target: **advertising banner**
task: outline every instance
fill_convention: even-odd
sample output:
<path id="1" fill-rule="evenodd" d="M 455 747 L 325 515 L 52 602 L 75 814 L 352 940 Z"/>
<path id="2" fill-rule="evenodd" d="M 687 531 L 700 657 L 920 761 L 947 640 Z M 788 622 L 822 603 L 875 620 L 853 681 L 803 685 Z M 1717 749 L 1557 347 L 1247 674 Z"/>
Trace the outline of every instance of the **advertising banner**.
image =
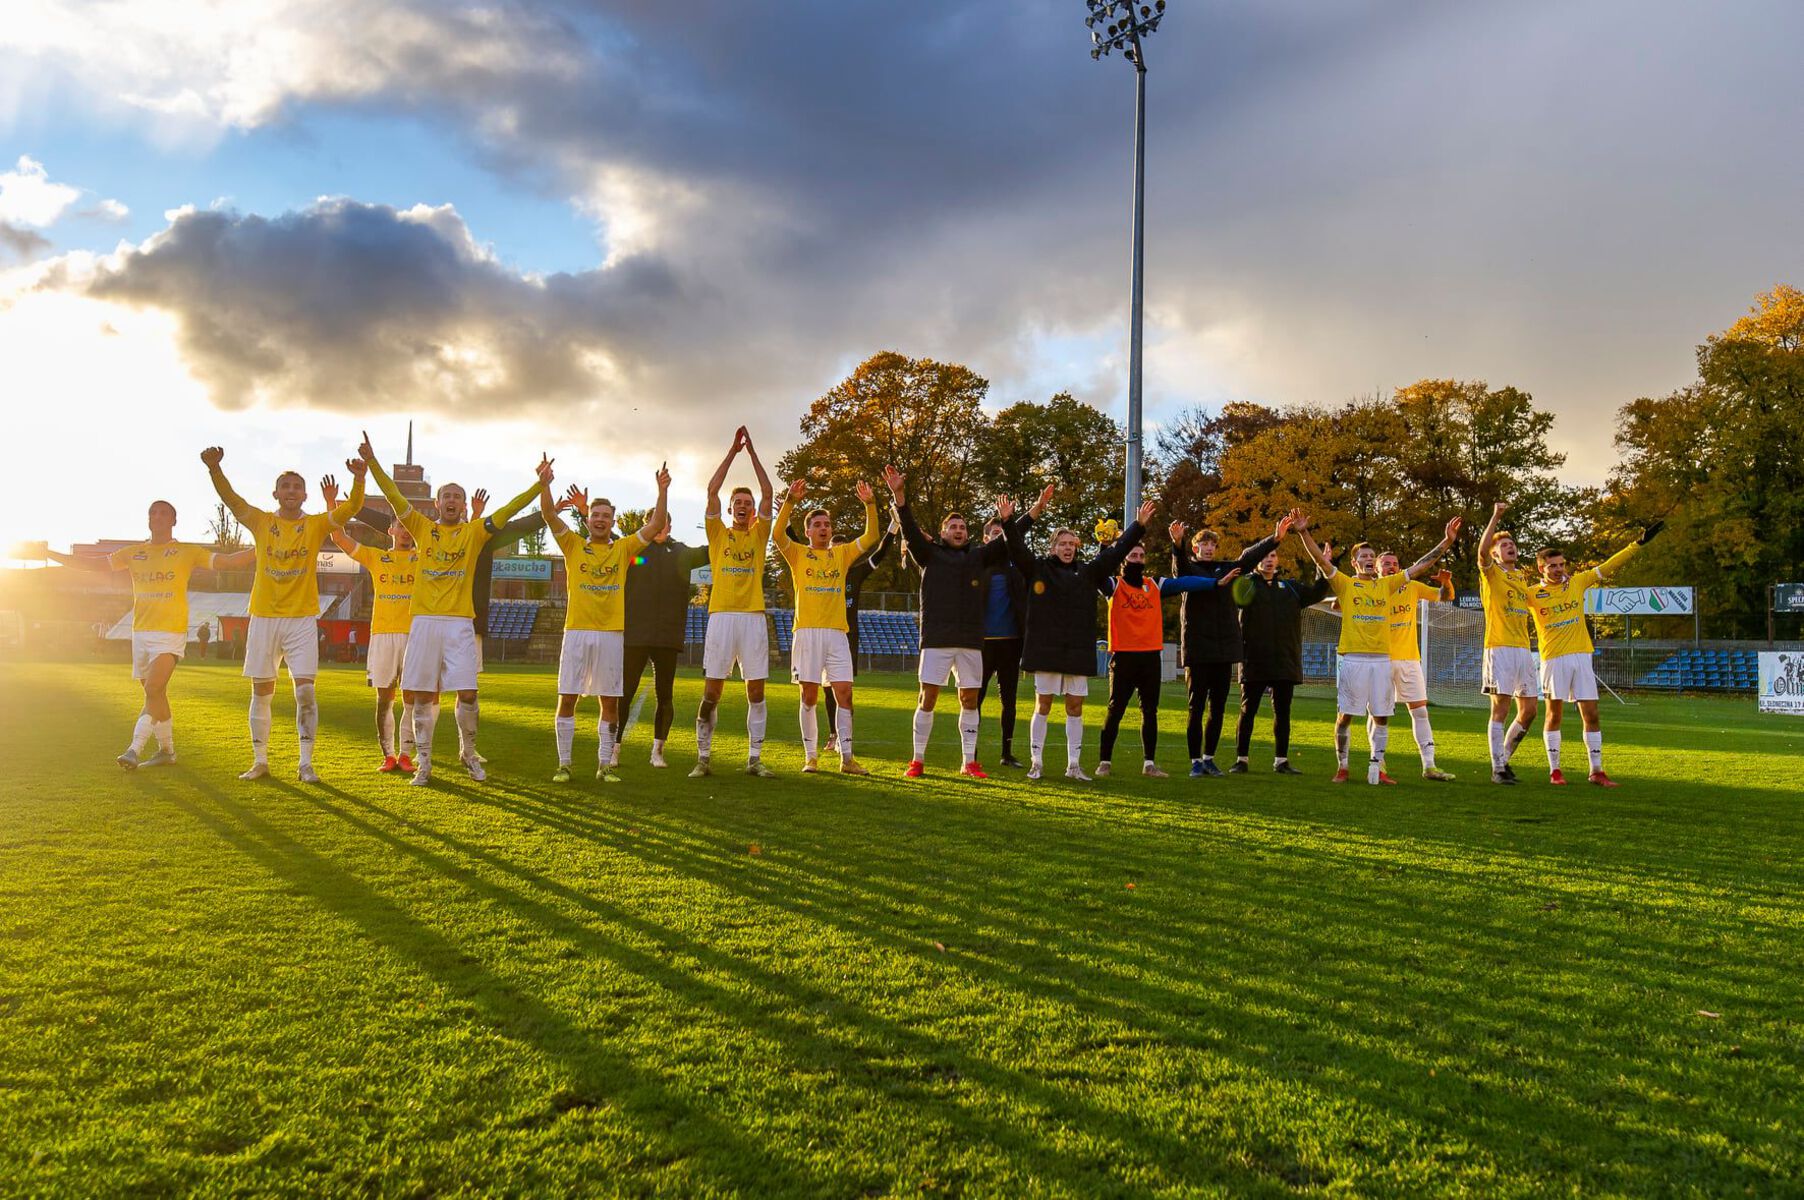
<path id="1" fill-rule="evenodd" d="M 1804 716 L 1804 651 L 1777 651 L 1758 653 L 1758 676 L 1757 701 L 1758 711 Z"/>
<path id="2" fill-rule="evenodd" d="M 1693 589 L 1689 587 L 1606 587 L 1592 589 L 1585 595 L 1585 610 L 1588 614 L 1612 616 L 1655 615 L 1693 615 Z"/>
<path id="3" fill-rule="evenodd" d="M 549 581 L 552 577 L 552 562 L 547 558 L 521 557 L 496 557 L 492 559 L 492 579 Z"/>
<path id="4" fill-rule="evenodd" d="M 1774 586 L 1773 611 L 1783 613 L 1804 613 L 1804 583 L 1780 583 Z"/>

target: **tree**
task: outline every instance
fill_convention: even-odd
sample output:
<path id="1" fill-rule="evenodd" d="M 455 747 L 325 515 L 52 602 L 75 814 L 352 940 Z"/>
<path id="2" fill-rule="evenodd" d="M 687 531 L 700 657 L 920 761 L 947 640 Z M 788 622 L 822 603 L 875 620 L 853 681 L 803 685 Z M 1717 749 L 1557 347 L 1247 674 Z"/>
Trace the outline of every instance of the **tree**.
<path id="1" fill-rule="evenodd" d="M 1224 458 L 1233 449 L 1274 428 L 1286 418 L 1276 410 L 1251 402 L 1230 402 L 1214 415 L 1198 407 L 1159 430 L 1151 458 L 1160 474 L 1162 506 L 1171 519 L 1182 520 L 1194 527 L 1204 524 L 1210 497 L 1222 487 L 1221 471 Z"/>
<path id="2" fill-rule="evenodd" d="M 244 532 L 235 517 L 222 501 L 216 504 L 214 516 L 208 525 L 208 530 L 214 539 L 214 544 L 221 552 L 241 549 L 244 544 Z"/>
<path id="3" fill-rule="evenodd" d="M 1048 529 L 1063 525 L 1078 530 L 1087 539 L 1099 519 L 1112 516 L 1125 523 L 1120 511 L 1124 485 L 1124 432 L 1117 422 L 1096 408 L 1062 391 L 1043 404 L 1022 402 L 1001 410 L 989 424 L 973 462 L 974 480 L 983 500 L 1006 494 L 1025 504 L 1049 482 L 1057 484 L 1054 501 L 1040 525 Z"/>

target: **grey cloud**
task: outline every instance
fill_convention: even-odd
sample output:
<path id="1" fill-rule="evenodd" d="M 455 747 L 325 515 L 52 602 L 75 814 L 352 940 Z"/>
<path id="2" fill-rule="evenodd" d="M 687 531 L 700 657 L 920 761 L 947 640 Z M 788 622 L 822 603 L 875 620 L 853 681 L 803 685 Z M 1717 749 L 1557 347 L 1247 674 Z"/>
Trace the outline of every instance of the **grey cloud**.
<path id="1" fill-rule="evenodd" d="M 19 262 L 31 261 L 48 252 L 52 245 L 49 239 L 30 229 L 0 221 L 0 251 Z"/>

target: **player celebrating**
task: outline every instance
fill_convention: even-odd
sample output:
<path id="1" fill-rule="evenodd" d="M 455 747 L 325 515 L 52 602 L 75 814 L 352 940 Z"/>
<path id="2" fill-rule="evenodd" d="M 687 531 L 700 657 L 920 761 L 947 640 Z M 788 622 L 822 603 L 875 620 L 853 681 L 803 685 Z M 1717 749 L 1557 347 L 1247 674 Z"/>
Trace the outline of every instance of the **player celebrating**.
<path id="1" fill-rule="evenodd" d="M 487 777 L 476 751 L 478 672 L 472 595 L 474 563 L 485 541 L 538 494 L 540 482 L 536 482 L 479 524 L 466 520 L 467 498 L 461 484 L 445 483 L 437 489 L 434 518 L 415 509 L 380 465 L 366 432 L 359 448 L 363 461 L 392 507 L 396 520 L 412 535 L 419 556 L 401 684 L 405 703 L 413 705 L 417 765 L 411 784 L 422 787 L 431 781 L 433 735 L 439 713 L 439 692 L 457 692 L 456 714 L 464 764 L 472 780 L 480 782 Z M 552 461 L 543 457 L 537 471 L 541 482 L 550 482 Z"/>
<path id="2" fill-rule="evenodd" d="M 653 670 L 655 695 L 652 747 L 648 762 L 655 768 L 666 768 L 665 745 L 675 714 L 673 692 L 677 660 L 684 643 L 691 587 L 690 571 L 708 560 L 707 547 L 691 547 L 670 538 L 668 520 L 636 557 L 626 579 L 624 687 L 620 708 L 622 724 L 616 729 L 614 760 L 617 764 L 628 718 L 648 663 Z"/>
<path id="3" fill-rule="evenodd" d="M 1438 575 L 1436 588 L 1414 580 L 1392 597 L 1389 621 L 1389 637 L 1394 699 L 1400 700 L 1407 706 L 1422 764 L 1422 778 L 1434 781 L 1452 781 L 1455 777 L 1435 764 L 1435 748 L 1429 715 L 1425 673 L 1421 662 L 1418 629 L 1418 602 L 1451 602 L 1455 597 L 1450 570 L 1442 570 Z M 1401 569 L 1399 557 L 1394 551 L 1386 550 L 1379 555 L 1379 576 L 1386 577 L 1397 574 Z"/>
<path id="4" fill-rule="evenodd" d="M 365 465 L 354 459 L 346 462 L 354 480 L 350 497 L 327 513 L 308 515 L 301 510 L 307 498 L 306 480 L 297 472 L 287 471 L 278 476 L 273 494 L 278 508 L 272 513 L 251 506 L 233 490 L 222 470 L 223 449 L 215 445 L 200 453 L 217 494 L 254 540 L 256 569 L 249 605 L 250 616 L 243 671 L 253 687 L 249 721 L 254 764 L 238 777 L 248 781 L 268 776 L 267 747 L 277 672 L 285 661 L 293 687 L 299 748 L 298 779 L 306 784 L 320 781 L 311 763 L 319 713 L 315 689 L 319 655 L 317 557 L 330 531 L 341 527 L 363 507 Z"/>
<path id="5" fill-rule="evenodd" d="M 1030 724 L 1030 780 L 1042 779 L 1044 749 L 1053 697 L 1063 696 L 1067 755 L 1066 778 L 1082 781 L 1091 779 L 1081 768 L 1084 705 L 1095 664 L 1095 606 L 1099 583 L 1116 573 L 1131 548 L 1137 546 L 1156 507 L 1151 501 L 1143 502 L 1129 528 L 1087 562 L 1076 558 L 1081 540 L 1076 532 L 1065 527 L 1053 532 L 1050 554 L 1035 559 L 1026 544 L 1026 533 L 1050 503 L 1055 487 L 1049 483 L 1029 510 L 1010 522 L 1005 515 L 1006 540 L 1014 563 L 1029 583 L 1024 638 L 1022 668 L 1033 675 L 1036 705 Z"/>
<path id="6" fill-rule="evenodd" d="M 1164 639 L 1162 597 L 1230 585 L 1239 573 L 1236 567 L 1220 577 L 1194 576 L 1157 579 L 1145 575 L 1145 547 L 1136 543 L 1121 562 L 1120 575 L 1102 579 L 1100 589 L 1108 601 L 1109 689 L 1107 712 L 1101 736 L 1097 776 L 1106 777 L 1112 773 L 1112 751 L 1125 711 L 1137 692 L 1140 701 L 1143 756 L 1142 775 L 1164 779 L 1168 774 L 1156 765 L 1157 717 L 1162 678 Z"/>
<path id="7" fill-rule="evenodd" d="M 1509 761 L 1533 724 L 1541 691 L 1539 665 L 1530 643 L 1529 583 L 1520 571 L 1518 545 L 1510 532 L 1497 528 L 1509 504 L 1498 501 L 1479 542 L 1480 590 L 1485 622 L 1482 687 L 1490 701 L 1489 742 L 1493 783 L 1512 785 L 1518 781 Z M 1506 730 L 1503 723 L 1512 696 L 1515 700 L 1516 717 Z"/>
<path id="8" fill-rule="evenodd" d="M 1445 538 L 1431 553 L 1397 574 L 1381 578 L 1377 572 L 1377 552 L 1369 543 L 1359 542 L 1351 550 L 1355 576 L 1337 571 L 1331 559 L 1309 535 L 1306 514 L 1293 525 L 1338 601 L 1342 616 L 1338 648 L 1336 745 L 1338 768 L 1332 782 L 1343 783 L 1349 779 L 1350 727 L 1353 717 L 1367 714 L 1370 756 L 1366 782 L 1375 785 L 1396 783 L 1383 769 L 1389 717 L 1394 708 L 1394 691 L 1390 666 L 1389 611 L 1392 599 L 1451 546 L 1460 521 L 1457 517 L 1449 521 Z"/>
<path id="9" fill-rule="evenodd" d="M 615 509 L 610 500 L 575 493 L 578 510 L 586 514 L 587 537 L 567 528 L 557 514 L 558 503 L 551 494 L 549 472 L 543 474 L 539 492 L 540 512 L 565 559 L 567 599 L 565 627 L 559 660 L 558 705 L 554 724 L 558 763 L 552 782 L 570 782 L 576 706 L 583 695 L 595 695 L 599 699 L 597 779 L 610 783 L 621 781 L 614 769 L 613 742 L 624 684 L 625 579 L 640 550 L 668 526 L 668 471 L 662 467 L 657 474 L 658 500 L 639 531 L 615 537 Z"/>
<path id="10" fill-rule="evenodd" d="M 1022 648 L 1022 631 L 1027 602 L 1025 579 L 1012 563 L 1006 559 L 990 568 L 984 581 L 984 609 L 983 674 L 980 689 L 980 708 L 992 678 L 996 680 L 999 702 L 1000 753 L 997 761 L 1003 766 L 1018 768 L 1023 766 L 1013 753 Z M 993 518 L 983 527 L 985 543 L 1002 540 L 1006 533 L 1004 523 Z"/>
<path id="11" fill-rule="evenodd" d="M 1278 577 L 1278 551 L 1274 549 L 1261 560 L 1254 574 L 1235 581 L 1231 596 L 1239 608 L 1245 658 L 1242 668 L 1240 709 L 1236 729 L 1236 760 L 1229 770 L 1231 774 L 1247 773 L 1252 732 L 1262 698 L 1268 691 L 1272 698 L 1273 772 L 1286 775 L 1302 774 L 1290 763 L 1289 748 L 1292 703 L 1296 686 L 1302 681 L 1301 623 L 1303 611 L 1322 600 L 1330 592 L 1326 579 L 1319 577 L 1309 583 Z M 1334 551 L 1325 543 L 1322 552 L 1332 560 Z"/>
<path id="12" fill-rule="evenodd" d="M 1561 768 L 1561 728 L 1564 704 L 1570 700 L 1579 706 L 1589 763 L 1588 782 L 1606 788 L 1619 786 L 1602 770 L 1602 739 L 1596 681 L 1592 663 L 1593 645 L 1584 611 L 1584 594 L 1613 575 L 1662 529 L 1664 522 L 1654 522 L 1640 537 L 1598 566 L 1570 575 L 1563 550 L 1551 545 L 1536 552 L 1542 580 L 1528 587 L 1528 604 L 1536 626 L 1541 652 L 1541 688 L 1548 702 L 1543 732 L 1552 784 L 1566 784 Z"/>
<path id="13" fill-rule="evenodd" d="M 67 554 L 45 549 L 46 556 L 64 566 L 95 571 L 129 571 L 132 583 L 132 678 L 140 683 L 145 700 L 127 749 L 115 759 L 125 770 L 174 764 L 173 717 L 167 691 L 172 674 L 185 653 L 189 630 L 188 587 L 194 569 L 231 569 L 251 565 L 256 555 L 251 549 L 222 555 L 209 547 L 175 541 L 176 508 L 166 500 L 153 501 L 148 510 L 149 540 L 119 548 L 105 557 Z M 139 758 L 153 736 L 159 749 L 147 759 Z"/>
<path id="14" fill-rule="evenodd" d="M 860 648 L 859 631 L 862 587 L 876 571 L 900 534 L 900 526 L 892 512 L 881 538 L 873 550 L 856 558 L 845 572 L 845 614 L 848 644 L 854 681 L 857 677 Z M 837 703 L 833 689 L 829 688 L 824 697 L 828 730 L 824 738 L 824 747 L 829 752 L 837 751 Z"/>
<path id="15" fill-rule="evenodd" d="M 795 625 L 792 646 L 792 673 L 800 689 L 800 727 L 805 754 L 804 773 L 818 772 L 818 728 L 816 706 L 823 680 L 837 697 L 836 732 L 842 774 L 865 775 L 869 772 L 855 761 L 852 749 L 853 664 L 847 632 L 846 578 L 854 563 L 870 554 L 882 536 L 872 490 L 863 479 L 857 482 L 857 494 L 865 510 L 865 530 L 856 541 L 833 543 L 831 514 L 824 508 L 812 509 L 803 520 L 808 542 L 799 544 L 789 536 L 788 523 L 794 506 L 806 493 L 805 481 L 798 478 L 790 484 L 773 527 L 775 544 L 790 571 L 795 594 Z"/>
<path id="16" fill-rule="evenodd" d="M 412 705 L 403 704 L 397 755 L 394 705 L 400 685 L 411 615 L 411 601 L 419 558 L 410 534 L 398 520 L 390 522 L 391 549 L 384 550 L 361 544 L 337 529 L 331 535 L 335 545 L 370 573 L 374 595 L 366 664 L 367 682 L 377 691 L 376 726 L 382 760 L 377 769 L 385 773 L 399 770 L 411 774 L 415 769 L 413 756 Z M 321 490 L 329 507 L 335 503 L 335 490 Z"/>
<path id="17" fill-rule="evenodd" d="M 763 587 L 764 566 L 771 525 L 773 488 L 745 426 L 740 426 L 728 452 L 708 484 L 705 520 L 712 580 L 703 653 L 704 691 L 697 718 L 697 763 L 690 773 L 691 778 L 711 776 L 711 753 L 718 708 L 726 682 L 737 664 L 747 694 L 748 774 L 765 778 L 775 775 L 760 759 L 767 723 L 765 685 L 769 672 L 769 636 Z M 737 454 L 746 451 L 760 486 L 760 496 L 755 505 L 750 488 L 735 487 L 729 497 L 731 524 L 722 523 L 719 491 Z"/>
<path id="18" fill-rule="evenodd" d="M 919 699 L 913 718 L 913 755 L 904 777 L 921 778 L 938 696 L 950 677 L 955 680 L 960 708 L 958 723 L 963 763 L 960 774 L 972 778 L 988 778 L 976 759 L 984 634 L 984 582 L 989 569 L 1009 554 L 1006 539 L 973 546 L 964 514 L 950 512 L 942 519 L 939 539 L 930 538 L 921 530 L 904 496 L 905 476 L 892 465 L 885 465 L 885 476 L 908 552 L 921 571 L 920 618 Z M 1011 500 L 999 503 L 998 516 L 1005 520 L 1014 513 Z"/>

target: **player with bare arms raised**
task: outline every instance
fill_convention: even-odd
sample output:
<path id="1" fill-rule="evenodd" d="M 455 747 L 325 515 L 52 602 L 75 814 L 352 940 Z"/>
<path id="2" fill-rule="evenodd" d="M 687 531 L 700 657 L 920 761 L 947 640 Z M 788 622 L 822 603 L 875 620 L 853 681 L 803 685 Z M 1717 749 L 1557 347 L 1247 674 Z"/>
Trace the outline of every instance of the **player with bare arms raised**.
<path id="1" fill-rule="evenodd" d="M 384 773 L 400 771 L 410 774 L 415 770 L 412 706 L 404 703 L 400 714 L 398 746 L 395 704 L 399 691 L 411 617 L 411 599 L 418 567 L 418 554 L 408 530 L 397 520 L 391 520 L 388 531 L 392 546 L 385 550 L 357 542 L 340 529 L 332 531 L 332 541 L 370 574 L 373 596 L 370 636 L 366 658 L 366 680 L 377 693 L 375 721 L 381 757 L 377 770 Z M 336 487 L 321 490 L 328 507 L 336 505 Z"/>
<path id="2" fill-rule="evenodd" d="M 1533 724 L 1541 694 L 1539 665 L 1530 638 L 1529 582 L 1520 568 L 1518 545 L 1512 532 L 1498 528 L 1509 505 L 1501 501 L 1494 504 L 1491 517 L 1479 541 L 1480 591 L 1485 624 L 1483 651 L 1482 689 L 1489 697 L 1490 717 L 1488 733 L 1493 783 L 1513 786 L 1518 780 L 1509 761 Z M 1514 697 L 1515 717 L 1506 730 L 1504 723 Z"/>
<path id="3" fill-rule="evenodd" d="M 745 684 L 747 700 L 748 774 L 767 778 L 775 774 L 760 760 L 767 720 L 765 685 L 769 672 L 769 636 L 762 579 L 771 525 L 773 487 L 744 425 L 736 430 L 733 445 L 708 483 L 705 522 L 712 579 L 703 654 L 704 691 L 697 718 L 697 762 L 689 777 L 711 776 L 712 741 L 724 686 L 736 665 Z M 748 487 L 734 487 L 728 502 L 730 524 L 722 521 L 720 492 L 734 459 L 742 450 L 748 455 L 761 488 L 757 502 Z"/>
<path id="4" fill-rule="evenodd" d="M 200 453 L 217 494 L 254 540 L 256 569 L 251 595 L 243 674 L 253 682 L 249 721 L 254 764 L 238 777 L 248 781 L 269 775 L 267 752 L 273 695 L 278 672 L 285 663 L 293 686 L 299 754 L 297 777 L 304 783 L 320 782 L 311 762 L 319 714 L 315 689 L 319 655 L 317 561 L 320 550 L 331 530 L 343 527 L 363 506 L 365 483 L 363 464 L 354 458 L 346 464 L 354 479 L 349 497 L 327 513 L 309 515 L 302 510 L 308 496 L 305 480 L 298 472 L 286 471 L 278 476 L 273 494 L 278 506 L 273 512 L 254 508 L 234 491 L 221 468 L 224 450 L 216 445 Z"/>
<path id="5" fill-rule="evenodd" d="M 176 762 L 172 712 L 167 689 L 177 664 L 184 657 L 189 631 L 188 591 L 191 574 L 196 569 L 238 569 L 255 561 L 254 549 L 219 554 L 214 548 L 175 541 L 176 508 L 165 499 L 151 503 L 148 513 L 150 538 L 102 556 L 66 554 L 44 548 L 47 557 L 65 566 L 94 571 L 129 571 L 132 583 L 132 677 L 141 684 L 144 702 L 127 749 L 115 759 L 126 770 L 167 765 Z M 146 760 L 140 757 L 153 736 L 159 749 Z"/>
<path id="6" fill-rule="evenodd" d="M 479 524 L 466 520 L 467 498 L 461 484 L 443 483 L 437 490 L 434 517 L 416 510 L 381 466 L 365 432 L 359 448 L 362 459 L 400 522 L 412 536 L 419 556 L 401 684 L 405 702 L 414 707 L 414 737 L 418 758 L 412 785 L 425 786 L 431 781 L 433 736 L 439 712 L 439 692 L 457 692 L 456 714 L 464 764 L 472 780 L 481 781 L 487 777 L 476 751 L 478 672 L 472 593 L 476 559 L 489 537 L 530 502 L 552 477 L 552 462 L 542 456 L 535 482 Z"/>

